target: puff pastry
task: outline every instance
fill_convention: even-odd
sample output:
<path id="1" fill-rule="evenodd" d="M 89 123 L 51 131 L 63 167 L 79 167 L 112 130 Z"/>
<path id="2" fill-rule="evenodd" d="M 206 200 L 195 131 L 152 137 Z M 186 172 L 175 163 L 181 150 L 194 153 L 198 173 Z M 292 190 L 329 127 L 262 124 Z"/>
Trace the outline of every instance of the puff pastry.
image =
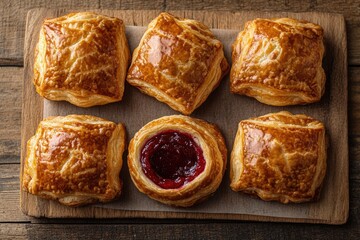
<path id="1" fill-rule="evenodd" d="M 279 18 L 277 19 L 256 19 L 245 24 L 245 29 L 239 34 L 232 47 L 232 66 L 230 76 L 230 86 L 231 92 L 256 98 L 260 102 L 270 105 L 280 106 L 313 103 L 319 101 L 325 90 L 325 82 L 326 78 L 322 64 L 322 59 L 324 54 L 323 33 L 323 29 L 318 25 L 304 21 L 286 18 Z"/>
<path id="2" fill-rule="evenodd" d="M 48 99 L 57 101 L 64 100 L 80 107 L 88 107 L 96 105 L 101 105 L 122 100 L 127 69 L 130 62 L 130 53 L 125 33 L 125 26 L 122 20 L 116 18 L 104 16 L 88 12 L 79 12 L 52 19 L 46 19 L 41 27 L 39 39 L 35 52 L 34 76 L 33 81 L 37 92 L 42 96 Z"/>
<path id="3" fill-rule="evenodd" d="M 163 203 L 175 206 L 188 207 L 203 200 L 216 191 L 221 182 L 226 166 L 227 150 L 222 135 L 216 126 L 202 120 L 180 115 L 175 115 L 164 117 L 151 121 L 138 131 L 130 142 L 128 150 L 128 164 L 131 177 L 138 190 L 146 194 L 151 198 Z"/>
<path id="4" fill-rule="evenodd" d="M 205 101 L 209 95 L 219 84 L 221 79 L 227 72 L 229 67 L 227 61 L 224 56 L 223 46 L 221 42 L 215 38 L 210 29 L 198 21 L 174 17 L 168 13 L 162 13 L 150 23 L 140 42 L 139 46 L 134 50 L 132 61 L 127 77 L 127 81 L 132 85 L 138 88 L 143 92 L 167 104 L 175 110 L 187 115 L 189 115 Z"/>
<path id="5" fill-rule="evenodd" d="M 326 152 L 325 129 L 322 123 L 310 117 L 303 115 L 293 115 L 288 112 L 280 112 L 266 115 L 259 117 L 241 121 L 239 125 L 231 155 L 230 168 L 231 188 L 235 191 L 242 191 L 248 193 L 257 195 L 264 200 L 273 200 L 285 203 L 291 202 L 298 203 L 316 200 L 319 196 L 320 190 L 326 171 Z"/>
<path id="6" fill-rule="evenodd" d="M 44 198 L 57 200 L 61 203 L 68 206 L 78 206 L 96 202 L 106 202 L 112 200 L 120 195 L 122 187 L 122 183 L 119 176 L 122 165 L 122 156 L 125 146 L 125 130 L 123 125 L 114 123 L 97 117 L 86 115 L 67 115 L 69 116 L 50 117 L 43 120 L 39 125 L 35 135 L 27 142 L 27 152 L 22 180 L 22 188 L 30 193 Z"/>

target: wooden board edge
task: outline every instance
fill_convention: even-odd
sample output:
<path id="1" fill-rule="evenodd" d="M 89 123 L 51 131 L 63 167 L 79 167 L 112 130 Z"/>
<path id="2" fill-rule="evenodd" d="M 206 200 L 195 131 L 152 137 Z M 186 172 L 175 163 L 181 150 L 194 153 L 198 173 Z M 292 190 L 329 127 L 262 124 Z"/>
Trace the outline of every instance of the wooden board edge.
<path id="1" fill-rule="evenodd" d="M 349 97 L 349 76 L 348 53 L 348 38 L 347 34 L 346 21 L 344 16 L 340 14 L 339 18 L 341 18 L 342 23 L 345 30 L 343 40 L 342 38 L 342 43 L 344 47 L 343 51 L 344 55 L 344 73 L 347 81 L 346 82 L 346 86 L 344 86 L 346 94 L 344 97 L 346 102 L 345 117 L 346 131 L 344 131 L 344 137 L 347 147 L 344 152 L 346 152 L 344 157 L 346 161 L 345 171 L 346 173 L 347 185 L 345 189 L 346 198 L 344 202 L 343 216 L 345 216 L 341 219 L 338 221 L 342 223 L 340 224 L 345 224 L 347 221 L 349 217 L 350 201 L 349 190 L 350 188 L 349 183 L 350 179 L 349 172 L 349 108 L 348 110 L 349 104 L 348 105 Z"/>
<path id="2" fill-rule="evenodd" d="M 344 47 L 343 51 L 344 55 L 344 73 L 347 81 L 346 82 L 346 86 L 344 86 L 346 94 L 344 97 L 347 104 L 346 107 L 345 112 L 346 112 L 345 116 L 346 131 L 344 131 L 344 138 L 346 142 L 347 147 L 345 150 L 346 152 L 344 157 L 346 161 L 345 171 L 346 173 L 347 185 L 345 189 L 346 200 L 344 201 L 343 218 L 338 221 L 342 223 L 340 224 L 345 224 L 347 221 L 349 217 L 350 201 L 349 190 L 350 188 L 349 183 L 350 179 L 349 172 L 349 109 L 348 111 L 349 103 L 348 105 L 349 97 L 349 87 L 348 89 L 349 81 L 349 75 L 348 70 L 349 72 L 348 57 L 348 42 L 346 23 L 345 17 L 342 15 L 338 17 L 340 17 L 345 31 L 342 41 Z"/>
<path id="3" fill-rule="evenodd" d="M 342 209 L 343 212 L 342 219 L 337 216 L 329 220 L 319 219 L 304 219 L 261 216 L 237 214 L 222 214 L 200 213 L 159 212 L 131 211 L 126 211 L 94 207 L 80 208 L 73 211 L 69 211 L 61 217 L 55 214 L 49 216 L 50 209 L 37 209 L 37 212 L 30 212 L 28 207 L 23 200 L 28 193 L 24 191 L 20 190 L 20 207 L 23 213 L 35 217 L 64 218 L 134 218 L 138 217 L 147 218 L 182 218 L 205 219 L 216 219 L 261 221 L 278 222 L 295 222 L 333 224 L 342 224 L 346 223 L 349 213 L 349 198 L 348 193 Z M 43 117 L 43 100 L 35 93 L 33 89 L 29 92 L 34 96 L 35 105 L 30 104 L 31 101 L 24 101 L 29 94 L 26 90 L 25 85 L 23 81 L 23 97 L 21 123 L 21 156 L 20 179 L 23 173 L 23 164 L 26 153 L 26 143 L 29 137 L 35 133 L 37 125 Z M 280 15 L 295 14 L 314 14 L 329 15 L 341 18 L 345 26 L 345 21 L 342 14 L 310 12 L 295 13 L 285 12 L 275 12 Z M 39 109 L 36 117 L 36 125 L 29 127 L 25 124 L 28 120 L 27 116 L 31 113 L 31 108 Z M 31 15 L 40 11 L 72 11 L 70 10 L 51 10 L 44 8 L 36 8 L 28 11 L 26 23 L 26 28 L 28 27 L 28 23 L 31 19 Z M 197 12 L 209 12 L 207 11 L 178 10 L 169 12 L 181 14 L 188 16 L 189 14 L 193 15 Z M 122 10 L 125 12 L 133 14 L 136 12 L 138 13 L 142 11 L 146 12 L 150 11 L 154 13 L 160 13 L 162 10 Z M 227 12 L 231 14 L 241 14 L 241 12 L 224 11 L 220 12 L 214 11 L 210 11 L 211 14 L 223 14 Z M 25 42 L 25 49 L 29 43 L 28 30 L 26 31 Z M 33 69 L 25 64 L 24 75 L 30 73 L 28 72 Z M 25 51 L 24 56 L 25 63 L 30 56 Z M 348 180 L 348 159 L 346 166 L 347 171 L 347 178 Z M 345 68 L 347 74 L 347 65 L 344 64 Z M 345 57 L 347 54 L 347 50 L 345 50 Z M 346 157 L 348 158 L 348 147 Z M 350 191 L 347 186 L 347 193 Z M 99 9 L 93 11 L 99 12 Z M 345 38 L 345 47 L 346 45 L 346 36 Z M 348 136 L 347 130 L 345 135 Z M 348 146 L 348 139 L 346 139 L 347 144 Z M 346 121 L 348 119 L 346 114 Z"/>
<path id="4" fill-rule="evenodd" d="M 22 189 L 22 178 L 24 170 L 24 163 L 26 155 L 26 145 L 29 138 L 35 133 L 38 123 L 42 120 L 43 112 L 43 100 L 38 95 L 37 97 L 33 86 L 32 88 L 26 87 L 27 83 L 25 81 L 27 75 L 30 74 L 32 75 L 32 66 L 25 64 L 23 73 L 24 75 L 22 86 L 22 102 L 21 125 L 21 144 L 20 167 L 20 182 L 19 180 L 20 188 L 20 208 L 23 213 L 29 215 L 28 206 L 23 200 L 26 193 Z M 25 38 L 24 49 L 26 49 L 30 41 L 37 41 L 38 37 L 32 38 L 27 30 L 28 28 L 28 24 L 31 20 L 31 11 L 28 11 L 26 19 L 26 23 Z M 25 63 L 27 62 L 30 57 L 33 57 L 33 53 L 29 53 L 26 51 L 24 51 L 24 59 Z"/>
<path id="5" fill-rule="evenodd" d="M 23 191 L 21 192 L 29 198 L 32 198 L 36 204 L 36 207 L 25 212 L 26 215 L 37 218 L 56 218 L 61 219 L 70 218 L 74 218 L 78 219 L 83 218 L 109 219 L 118 218 L 140 218 L 149 219 L 153 218 L 166 219 L 166 218 L 173 219 L 200 219 L 204 220 L 208 219 L 217 220 L 230 220 L 251 221 L 274 222 L 310 223 L 315 224 L 320 224 L 339 225 L 347 223 L 348 216 L 342 215 L 345 217 L 337 217 L 328 219 L 320 218 L 314 218 L 310 219 L 304 218 L 277 217 L 257 215 L 241 214 L 213 213 L 197 213 L 185 212 L 167 211 L 163 212 L 159 211 L 147 211 L 127 210 L 123 210 L 107 208 L 103 208 L 99 206 L 70 207 L 64 206 L 55 201 L 40 198 Z M 47 209 L 39 208 L 37 206 L 46 201 L 49 204 Z M 56 207 L 59 211 L 53 211 Z"/>
<path id="6" fill-rule="evenodd" d="M 145 12 L 149 15 L 155 17 L 162 12 L 168 12 L 173 14 L 179 17 L 184 17 L 188 18 L 191 17 L 195 19 L 198 18 L 199 13 L 203 13 L 207 16 L 215 15 L 216 16 L 223 16 L 226 12 L 226 15 L 233 15 L 234 19 L 238 15 L 240 15 L 245 12 L 255 15 L 259 13 L 264 16 L 269 15 L 278 15 L 278 17 L 283 17 L 291 15 L 296 16 L 306 15 L 329 16 L 345 19 L 343 14 L 336 13 L 322 12 L 316 12 L 312 11 L 306 12 L 296 12 L 274 11 L 239 11 L 217 10 L 174 10 L 170 9 L 165 11 L 160 9 L 146 10 L 136 10 L 128 9 L 124 10 L 102 9 L 87 9 L 86 12 L 94 12 L 101 13 L 105 14 L 114 11 L 120 11 L 124 13 L 124 15 L 137 15 L 140 13 Z M 65 14 L 72 12 L 81 12 L 81 9 L 61 8 L 57 9 L 37 8 L 33 8 L 27 11 L 27 16 L 35 13 L 48 11 L 57 12 Z M 153 19 L 144 18 L 141 13 L 141 20 L 138 22 L 142 22 L 145 27 Z M 137 22 L 133 21 L 133 26 L 138 26 Z M 216 24 L 213 20 L 211 24 Z M 122 19 L 126 22 L 128 19 Z M 227 29 L 233 29 L 228 27 Z M 215 26 L 211 28 L 216 28 Z M 200 19 L 196 19 L 200 21 Z"/>
<path id="7" fill-rule="evenodd" d="M 82 215 L 75 215 L 71 214 L 65 215 L 58 215 L 46 216 L 36 213 L 29 215 L 29 216 L 41 219 L 42 218 L 60 219 L 71 218 L 80 219 L 89 218 L 93 218 L 98 215 L 97 219 L 105 219 L 126 218 L 130 219 L 134 218 L 153 219 L 187 219 L 210 220 L 220 220 L 243 221 L 268 222 L 278 222 L 301 223 L 318 224 L 337 225 L 341 225 L 346 223 L 346 219 L 331 220 L 317 219 L 295 218 L 277 217 L 263 216 L 259 215 L 237 214 L 206 213 L 163 212 L 149 211 L 141 211 L 117 210 L 105 208 L 95 207 L 86 207 L 85 206 L 86 210 L 82 211 Z"/>
<path id="8" fill-rule="evenodd" d="M 26 153 L 26 148 L 27 140 L 25 135 L 26 135 L 25 118 L 26 112 L 25 103 L 24 99 L 26 99 L 27 93 L 27 91 L 25 81 L 26 77 L 25 75 L 26 69 L 25 71 L 26 64 L 25 64 L 23 73 L 22 90 L 22 102 L 21 123 L 21 138 L 20 165 L 19 181 L 20 197 L 20 210 L 25 214 L 29 216 L 31 216 L 27 210 L 27 205 L 24 201 L 24 195 L 23 197 L 24 192 L 22 189 L 23 176 L 24 168 L 24 164 Z M 28 61 L 27 60 L 26 52 L 27 44 L 26 37 L 27 39 L 29 17 L 32 10 L 30 10 L 29 12 L 28 10 L 26 17 L 25 32 L 24 53 L 24 62 Z"/>

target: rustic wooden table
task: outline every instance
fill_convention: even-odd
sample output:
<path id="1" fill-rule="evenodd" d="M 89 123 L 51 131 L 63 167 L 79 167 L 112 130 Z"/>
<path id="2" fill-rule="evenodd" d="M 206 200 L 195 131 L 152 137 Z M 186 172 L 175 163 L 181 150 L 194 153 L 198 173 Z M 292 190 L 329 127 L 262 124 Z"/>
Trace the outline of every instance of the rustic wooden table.
<path id="1" fill-rule="evenodd" d="M 61 1 L 23 1 L 15 0 L 13 1 L 0 1 L 0 118 L 0 239 L 28 238 L 32 239 L 57 237 L 67 239 L 90 238 L 140 238 L 171 239 L 175 238 L 196 239 L 200 238 L 217 239 L 227 238 L 232 239 L 241 237 L 256 239 L 296 239 L 300 237 L 307 239 L 360 239 L 360 122 L 360 84 L 360 0 L 344 1 L 297 1 L 293 0 L 275 1 L 260 0 L 256 1 L 223 1 L 219 0 L 203 1 L 184 1 L 162 0 L 146 1 L 126 0 L 122 1 L 100 0 L 86 2 L 65 0 Z M 192 220 L 182 219 L 178 220 L 160 219 L 108 219 L 104 220 L 86 219 L 37 219 L 26 216 L 19 209 L 20 136 L 23 70 L 23 56 L 25 25 L 25 15 L 30 8 L 44 7 L 54 9 L 139 9 L 180 10 L 186 9 L 197 10 L 242 11 L 246 10 L 259 11 L 281 11 L 298 12 L 313 11 L 337 13 L 343 14 L 346 20 L 348 42 L 349 84 L 349 100 L 348 104 L 349 124 L 349 159 L 350 207 L 349 218 L 346 224 L 338 226 L 327 225 L 255 222 L 214 220 Z"/>

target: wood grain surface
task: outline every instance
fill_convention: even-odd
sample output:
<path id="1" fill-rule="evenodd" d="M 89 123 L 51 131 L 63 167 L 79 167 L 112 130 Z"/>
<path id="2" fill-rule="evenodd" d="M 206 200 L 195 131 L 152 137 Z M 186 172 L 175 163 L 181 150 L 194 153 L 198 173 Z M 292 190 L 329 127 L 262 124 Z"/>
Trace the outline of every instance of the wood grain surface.
<path id="1" fill-rule="evenodd" d="M 60 239 L 100 238 L 105 239 L 126 238 L 124 239 L 247 239 L 360 239 L 360 43 L 359 39 L 360 31 L 360 0 L 337 1 L 315 0 L 304 1 L 288 0 L 273 1 L 261 0 L 226 0 L 212 0 L 208 1 L 192 0 L 179 1 L 175 0 L 152 1 L 130 0 L 107 0 L 79 1 L 65 0 L 61 1 L 43 0 L 24 1 L 20 0 L 0 1 L 0 112 L 1 124 L 0 145 L 0 239 L 48 239 L 50 235 Z M 86 10 L 87 9 L 138 9 L 178 10 L 249 11 L 277 11 L 304 12 L 313 11 L 339 13 L 345 16 L 348 39 L 349 71 L 349 98 L 348 102 L 349 124 L 349 176 L 350 208 L 348 221 L 344 224 L 339 226 L 316 224 L 302 224 L 214 220 L 169 219 L 118 218 L 112 219 L 63 219 L 33 218 L 22 214 L 19 204 L 20 141 L 21 107 L 23 72 L 23 48 L 25 32 L 25 25 L 27 10 L 40 7 Z"/>
<path id="2" fill-rule="evenodd" d="M 0 109 L 1 114 L 0 129 L 0 163 L 18 163 L 19 161 L 18 157 L 20 154 L 20 143 L 17 138 L 20 136 L 21 102 L 21 94 L 23 82 L 23 68 L 1 68 L 0 75 L 0 84 L 1 88 L 0 93 L 0 98 L 1 102 Z"/>
<path id="3" fill-rule="evenodd" d="M 188 211 L 157 205 L 138 192 L 133 187 L 129 177 L 125 174 L 124 185 L 131 194 L 117 204 L 107 204 L 102 208 L 93 206 L 80 208 L 68 208 L 54 202 L 42 199 L 24 192 L 21 195 L 21 206 L 23 211 L 31 216 L 60 217 L 93 217 L 98 218 L 121 217 L 189 218 L 204 218 L 302 222 L 341 224 L 347 220 L 348 212 L 348 157 L 347 130 L 347 105 L 346 35 L 342 16 L 322 13 L 273 13 L 241 12 L 222 14 L 216 12 L 174 11 L 174 15 L 194 18 L 203 22 L 212 28 L 241 29 L 245 22 L 256 17 L 270 17 L 289 16 L 318 23 L 324 28 L 327 50 L 327 54 L 324 61 L 328 79 L 327 93 L 320 103 L 311 105 L 285 108 L 271 107 L 257 102 L 253 99 L 231 95 L 228 89 L 229 78 L 225 78 L 219 88 L 193 116 L 217 123 L 223 132 L 230 150 L 238 122 L 242 119 L 282 110 L 308 114 L 324 122 L 330 137 L 330 146 L 339 146 L 339 151 L 329 151 L 327 178 L 323 189 L 323 197 L 318 203 L 295 205 L 281 205 L 274 203 L 264 203 L 232 192 L 228 187 L 228 177 L 226 173 L 224 182 L 219 193 L 198 208 L 193 208 Z M 136 131 L 145 123 L 160 116 L 177 113 L 142 94 L 129 86 L 121 104 L 115 104 L 87 109 L 80 109 L 66 103 L 43 102 L 41 98 L 37 95 L 31 82 L 32 78 L 33 54 L 41 22 L 44 18 L 62 15 L 66 12 L 44 9 L 36 9 L 29 12 L 26 30 L 25 63 L 23 97 L 22 154 L 26 152 L 25 146 L 26 142 L 34 133 L 37 125 L 42 118 L 51 115 L 63 115 L 74 113 L 97 115 L 118 122 L 125 122 L 130 139 Z M 147 25 L 160 11 L 112 11 L 104 10 L 99 13 L 126 19 L 127 24 Z M 226 33 L 219 31 L 219 36 L 225 44 L 226 54 L 230 59 L 230 46 L 238 31 L 232 31 L 231 39 Z M 136 47 L 141 35 L 133 29 L 128 36 L 132 48 Z M 232 202 L 244 208 L 236 208 L 228 207 Z M 137 39 L 132 38 L 130 34 L 138 35 Z M 143 204 L 136 204 L 137 200 Z M 147 112 L 146 109 L 155 109 Z M 240 105 L 242 110 L 238 111 Z"/>

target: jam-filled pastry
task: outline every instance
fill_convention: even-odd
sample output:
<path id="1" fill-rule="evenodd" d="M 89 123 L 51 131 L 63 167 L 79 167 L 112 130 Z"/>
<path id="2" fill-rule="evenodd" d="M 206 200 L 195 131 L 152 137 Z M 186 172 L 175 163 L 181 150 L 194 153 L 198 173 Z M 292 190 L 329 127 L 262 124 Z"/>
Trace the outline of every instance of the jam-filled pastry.
<path id="1" fill-rule="evenodd" d="M 65 205 L 70 206 L 78 206 L 98 202 L 107 202 L 112 200 L 120 195 L 122 188 L 122 183 L 119 176 L 123 161 L 122 156 L 125 146 L 125 129 L 123 125 L 114 123 L 97 117 L 86 115 L 69 115 L 64 117 L 60 116 L 47 118 L 41 121 L 35 135 L 27 142 L 27 152 L 22 179 L 22 188 L 26 191 L 30 193 L 44 198 L 56 200 Z"/>
<path id="2" fill-rule="evenodd" d="M 174 115 L 172 116 L 166 116 L 152 121 L 147 124 L 138 131 L 130 142 L 128 150 L 128 165 L 131 177 L 138 190 L 146 194 L 151 198 L 163 203 L 175 206 L 188 207 L 193 205 L 203 200 L 216 191 L 222 180 L 226 166 L 227 150 L 222 135 L 216 126 L 202 120 L 180 115 Z"/>
<path id="3" fill-rule="evenodd" d="M 80 107 L 88 107 L 96 105 L 101 105 L 122 100 L 127 69 L 130 62 L 130 53 L 125 33 L 125 26 L 122 20 L 116 18 L 104 16 L 88 12 L 80 12 L 78 13 L 72 13 L 58 18 L 48 19 L 44 21 L 40 31 L 39 40 L 35 52 L 34 76 L 33 79 L 37 92 L 42 96 L 48 99 L 57 101 L 64 100 Z"/>
<path id="4" fill-rule="evenodd" d="M 239 34 L 232 47 L 232 66 L 230 76 L 230 86 L 231 92 L 256 98 L 260 102 L 270 105 L 280 106 L 313 103 L 319 101 L 325 90 L 325 83 L 326 79 L 322 63 L 324 51 L 323 34 L 323 29 L 318 25 L 309 22 L 286 18 L 280 18 L 276 19 L 256 19 L 245 24 L 245 29 Z"/>
<path id="5" fill-rule="evenodd" d="M 127 75 L 127 81 L 132 85 L 138 88 L 143 92 L 170 106 L 171 108 L 184 114 L 189 115 L 205 101 L 209 95 L 219 84 L 221 79 L 227 72 L 229 67 L 227 61 L 224 56 L 223 45 L 213 34 L 208 27 L 199 22 L 194 20 L 175 17 L 168 13 L 162 13 L 150 23 L 140 42 L 139 46 L 134 50 L 133 55 L 132 62 Z"/>
<path id="6" fill-rule="evenodd" d="M 294 115 L 288 112 L 280 112 L 266 115 L 259 117 L 241 121 L 239 125 L 231 155 L 230 166 L 230 170 L 231 188 L 235 191 L 241 191 L 247 193 L 256 195 L 262 199 L 268 201 L 270 200 L 285 203 L 291 202 L 298 203 L 310 201 L 318 199 L 323 180 L 326 172 L 326 152 L 325 129 L 323 124 L 319 121 L 305 115 Z"/>

